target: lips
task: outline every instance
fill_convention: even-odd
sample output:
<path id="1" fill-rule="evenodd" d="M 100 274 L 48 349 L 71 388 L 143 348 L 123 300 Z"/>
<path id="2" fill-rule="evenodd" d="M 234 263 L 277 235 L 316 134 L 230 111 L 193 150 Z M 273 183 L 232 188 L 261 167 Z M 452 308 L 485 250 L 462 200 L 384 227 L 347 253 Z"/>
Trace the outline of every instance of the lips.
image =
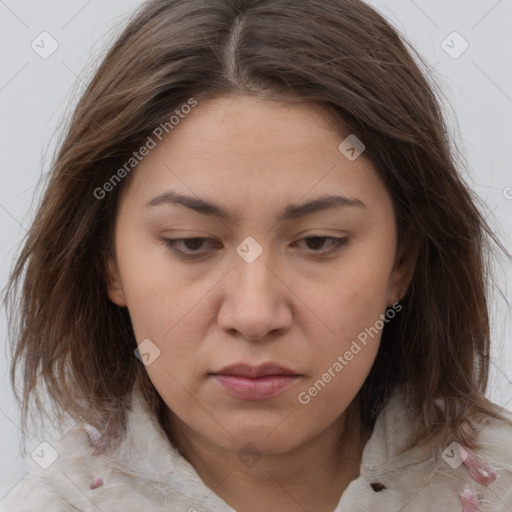
<path id="1" fill-rule="evenodd" d="M 257 366 L 253 366 L 246 364 L 237 364 L 226 367 L 217 372 L 213 372 L 214 374 L 221 375 L 227 375 L 251 378 L 257 378 L 272 375 L 299 375 L 291 370 L 283 367 L 274 363 L 267 363 Z"/>
<path id="2" fill-rule="evenodd" d="M 246 400 L 267 400 L 275 397 L 283 392 L 300 378 L 301 375 L 274 363 L 269 363 L 258 366 L 253 366 L 245 364 L 239 364 L 228 366 L 217 372 L 213 372 L 211 375 L 215 382 L 226 392 L 237 399 Z"/>

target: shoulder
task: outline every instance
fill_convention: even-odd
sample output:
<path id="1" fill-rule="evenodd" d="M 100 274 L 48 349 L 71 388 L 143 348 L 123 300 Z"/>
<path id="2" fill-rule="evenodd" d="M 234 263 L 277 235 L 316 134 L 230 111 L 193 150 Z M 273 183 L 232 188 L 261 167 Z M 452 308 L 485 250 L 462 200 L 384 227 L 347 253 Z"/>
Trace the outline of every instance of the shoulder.
<path id="1" fill-rule="evenodd" d="M 65 512 L 71 509 L 75 511 L 75 504 L 72 503 L 73 499 L 56 492 L 52 485 L 48 484 L 47 480 L 37 473 L 31 471 L 24 476 L 0 503 L 0 512 L 33 512 L 39 510 L 51 510 L 57 512 Z"/>
<path id="2" fill-rule="evenodd" d="M 22 456 L 29 466 L 29 471 L 5 497 L 0 504 L 0 511 L 11 512 L 20 512 L 49 509 L 56 512 L 74 510 L 88 510 L 86 503 L 94 477 L 94 470 L 99 461 L 87 427 L 82 426 L 74 428 L 59 439 L 41 443 L 31 454 Z"/>
<path id="3" fill-rule="evenodd" d="M 482 423 L 478 433 L 478 448 L 467 454 L 463 452 L 463 459 L 461 467 L 465 467 L 473 482 L 476 482 L 475 491 L 480 494 L 480 501 L 482 505 L 482 511 L 512 510 L 512 413 L 502 412 L 510 421 L 504 421 L 500 419 L 488 418 Z"/>
<path id="4" fill-rule="evenodd" d="M 31 469 L 24 477 L 6 496 L 0 505 L 0 512 L 34 512 L 48 510 L 55 512 L 67 512 L 71 510 L 83 512 L 95 512 L 102 510 L 113 512 L 128 512 L 148 509 L 161 512 L 165 508 L 159 508 L 158 498 L 153 492 L 145 493 L 139 487 L 139 481 L 128 471 L 119 471 L 117 451 L 109 447 L 104 451 L 98 432 L 88 425 L 77 425 L 63 437 L 50 443 L 43 443 L 29 456 L 24 457 Z"/>
<path id="5" fill-rule="evenodd" d="M 432 477 L 433 489 L 441 492 L 446 491 L 457 495 L 461 503 L 467 507 L 479 507 L 466 510 L 478 510 L 482 512 L 490 512 L 512 510 L 512 415 L 504 410 L 502 413 L 509 421 L 491 417 L 487 417 L 483 422 L 476 424 L 478 446 L 473 450 L 454 442 L 446 446 L 437 447 L 434 453 L 435 457 L 434 472 Z"/>
<path id="6" fill-rule="evenodd" d="M 505 458 L 511 463 L 512 461 L 512 413 L 507 411 L 502 411 L 502 414 L 505 416 L 506 420 L 495 418 L 486 418 L 477 424 L 479 446 L 478 451 L 483 455 L 499 460 Z"/>
<path id="7" fill-rule="evenodd" d="M 502 414 L 510 421 L 488 417 L 476 425 L 478 447 L 471 451 L 449 440 L 444 447 L 433 442 L 417 442 L 417 436 L 420 419 L 411 414 L 402 395 L 395 395 L 379 417 L 373 433 L 364 450 L 360 477 L 351 484 L 344 494 L 341 507 L 337 511 L 401 510 L 405 512 L 429 512 L 433 510 L 477 510 L 481 512 L 512 511 L 512 414 L 502 410 Z"/>
<path id="8" fill-rule="evenodd" d="M 96 512 L 100 510 L 112 512 L 127 512 L 179 510 L 202 512 L 211 511 L 235 512 L 207 488 L 190 464 L 173 448 L 159 427 L 157 418 L 153 415 L 141 397 L 137 396 L 126 419 L 126 432 L 114 442 L 109 443 L 90 425 L 79 424 L 58 440 L 38 447 L 36 453 L 39 457 L 24 456 L 32 469 L 6 496 L 0 505 L 0 512 L 34 512 L 48 510 L 55 512 L 67 512 L 71 510 L 83 512 Z M 45 464 L 36 464 L 35 459 L 44 460 Z"/>

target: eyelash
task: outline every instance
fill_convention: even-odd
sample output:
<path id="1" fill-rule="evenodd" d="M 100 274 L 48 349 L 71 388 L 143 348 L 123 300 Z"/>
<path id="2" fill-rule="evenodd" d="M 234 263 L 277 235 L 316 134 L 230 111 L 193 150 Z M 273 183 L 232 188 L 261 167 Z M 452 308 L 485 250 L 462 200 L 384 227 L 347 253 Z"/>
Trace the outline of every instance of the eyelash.
<path id="1" fill-rule="evenodd" d="M 193 240 L 198 241 L 213 240 L 212 238 L 190 237 L 192 238 L 168 239 L 163 239 L 162 243 L 177 254 L 181 258 L 189 260 L 198 259 L 212 251 L 200 253 L 198 252 L 192 253 L 177 249 L 176 244 L 179 242 L 185 242 Z M 313 255 L 317 256 L 328 256 L 340 250 L 340 249 L 348 244 L 349 240 L 348 238 L 343 238 L 324 236 L 315 235 L 306 237 L 298 241 L 304 240 L 319 239 L 330 240 L 334 243 L 331 248 L 323 251 L 312 251 Z"/>

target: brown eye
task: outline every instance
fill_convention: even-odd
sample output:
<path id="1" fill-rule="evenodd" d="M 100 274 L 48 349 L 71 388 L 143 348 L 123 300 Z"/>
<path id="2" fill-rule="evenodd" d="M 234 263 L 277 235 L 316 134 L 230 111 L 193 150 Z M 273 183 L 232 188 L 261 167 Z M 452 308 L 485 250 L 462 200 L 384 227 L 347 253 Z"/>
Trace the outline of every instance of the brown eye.
<path id="1" fill-rule="evenodd" d="M 205 241 L 215 241 L 211 238 L 192 237 L 194 238 L 170 239 L 164 239 L 163 242 L 166 246 L 185 259 L 192 259 L 201 257 L 213 251 L 211 250 L 200 250 Z"/>
<path id="2" fill-rule="evenodd" d="M 306 237 L 301 240 L 307 241 L 306 242 L 307 247 L 312 253 L 327 254 L 333 253 L 348 243 L 348 238 L 342 238 L 323 236 L 313 236 L 309 237 Z M 326 241 L 330 242 L 329 243 L 326 248 Z"/>

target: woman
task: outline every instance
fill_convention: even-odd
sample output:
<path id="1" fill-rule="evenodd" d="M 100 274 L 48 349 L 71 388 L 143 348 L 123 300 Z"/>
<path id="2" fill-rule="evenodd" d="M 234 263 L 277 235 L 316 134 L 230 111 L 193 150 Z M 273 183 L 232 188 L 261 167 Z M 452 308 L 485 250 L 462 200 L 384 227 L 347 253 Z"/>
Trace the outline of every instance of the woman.
<path id="1" fill-rule="evenodd" d="M 9 291 L 14 316 L 12 383 L 19 363 L 24 365 L 22 405 L 25 419 L 31 394 L 39 394 L 39 371 L 60 417 L 69 417 L 78 424 L 60 440 L 38 446 L 30 455 L 36 467 L 5 499 L 4 510 L 116 510 L 261 511 L 494 510 L 512 508 L 512 416 L 484 398 L 489 364 L 486 252 L 492 240 L 505 250 L 489 229 L 457 171 L 440 108 L 431 85 L 394 29 L 375 11 L 359 0 L 300 1 L 268 0 L 153 0 L 143 5 L 109 51 L 76 108 L 55 161 L 44 198 L 14 270 Z"/>

